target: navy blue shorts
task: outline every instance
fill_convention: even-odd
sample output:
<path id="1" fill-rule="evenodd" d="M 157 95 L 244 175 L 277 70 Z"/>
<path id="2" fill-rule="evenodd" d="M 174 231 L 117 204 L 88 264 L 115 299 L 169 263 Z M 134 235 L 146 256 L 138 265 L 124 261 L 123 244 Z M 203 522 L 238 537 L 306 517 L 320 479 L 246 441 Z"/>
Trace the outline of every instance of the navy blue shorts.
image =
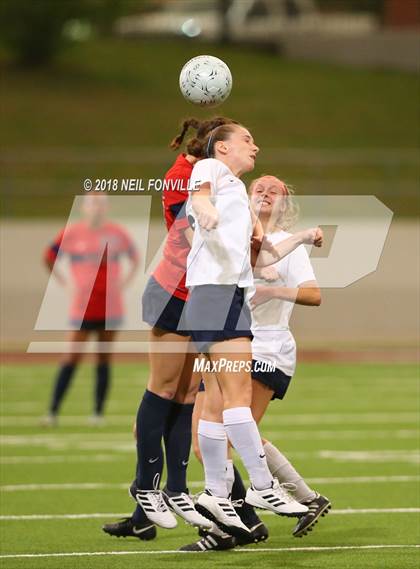
<path id="1" fill-rule="evenodd" d="M 271 389 L 274 393 L 271 399 L 283 399 L 286 393 L 292 377 L 285 374 L 278 368 L 273 372 L 259 371 L 255 371 L 257 361 L 252 359 L 252 370 L 251 375 L 252 379 L 258 381 Z M 202 379 L 199 386 L 199 392 L 205 392 L 205 385 Z"/>
<path id="2" fill-rule="evenodd" d="M 258 381 L 266 386 L 274 392 L 272 399 L 283 399 L 286 393 L 292 378 L 279 369 L 277 368 L 273 371 L 265 371 L 259 370 L 257 365 L 257 371 L 255 370 L 257 362 L 260 366 L 261 362 L 253 359 L 252 364 L 252 370 L 251 375 L 252 379 Z"/>
<path id="3" fill-rule="evenodd" d="M 143 320 L 151 326 L 155 327 L 184 336 L 191 336 L 187 328 L 184 313 L 186 302 L 179 298 L 173 296 L 161 287 L 159 283 L 151 276 L 148 282 L 142 297 L 142 308 Z"/>
<path id="4" fill-rule="evenodd" d="M 81 321 L 75 320 L 71 320 L 71 324 L 75 329 L 91 331 L 114 330 L 119 328 L 122 323 L 122 319 L 115 318 L 113 319 L 100 319 L 102 320 L 85 319 Z"/>
<path id="5" fill-rule="evenodd" d="M 234 285 L 202 285 L 193 287 L 186 308 L 186 317 L 188 328 L 198 351 L 203 353 L 207 353 L 211 344 L 217 342 L 244 337 L 252 339 L 253 335 L 250 330 L 251 324 L 251 315 L 245 300 L 244 289 Z"/>

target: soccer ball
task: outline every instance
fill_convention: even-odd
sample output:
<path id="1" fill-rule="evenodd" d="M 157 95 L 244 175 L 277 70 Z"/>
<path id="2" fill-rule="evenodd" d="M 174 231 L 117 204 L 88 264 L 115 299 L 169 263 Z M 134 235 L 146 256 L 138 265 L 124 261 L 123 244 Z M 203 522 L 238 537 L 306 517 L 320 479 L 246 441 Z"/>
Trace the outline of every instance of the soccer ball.
<path id="1" fill-rule="evenodd" d="M 232 86 L 232 75 L 227 65 L 221 60 L 213 56 L 207 55 L 201 55 L 193 58 L 186 63 L 181 71 L 179 81 L 181 91 L 186 100 L 194 104 L 202 106 L 213 107 L 218 105 L 227 99 L 230 93 Z"/>

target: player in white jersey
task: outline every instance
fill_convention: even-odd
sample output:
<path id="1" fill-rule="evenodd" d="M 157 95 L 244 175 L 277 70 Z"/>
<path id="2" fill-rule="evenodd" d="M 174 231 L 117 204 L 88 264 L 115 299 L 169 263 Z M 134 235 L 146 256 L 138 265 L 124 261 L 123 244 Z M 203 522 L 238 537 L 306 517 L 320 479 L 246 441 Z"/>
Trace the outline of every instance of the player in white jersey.
<path id="1" fill-rule="evenodd" d="M 294 305 L 319 306 L 321 302 L 321 294 L 306 249 L 301 245 L 283 259 L 273 265 L 254 272 L 256 291 L 251 300 L 253 321 L 252 330 L 254 337 L 252 342 L 253 366 L 252 376 L 253 380 L 252 412 L 257 424 L 261 421 L 271 400 L 284 397 L 296 367 L 296 343 L 288 325 Z M 251 205 L 254 211 L 259 212 L 259 218 L 270 241 L 274 244 L 289 238 L 291 234 L 286 231 L 295 221 L 296 211 L 290 191 L 282 181 L 273 176 L 263 176 L 252 183 L 250 189 Z M 301 537 L 311 530 L 321 516 L 327 513 L 331 506 L 329 500 L 309 487 L 283 454 L 267 440 L 263 439 L 263 445 L 270 471 L 282 483 L 290 483 L 295 486 L 294 497 L 300 502 L 308 506 L 308 513 L 300 518 L 293 531 L 294 537 Z M 258 371 L 257 366 L 262 362 L 272 364 L 275 368 L 274 372 Z"/>
<path id="2" fill-rule="evenodd" d="M 296 344 L 289 327 L 289 321 L 295 303 L 308 306 L 318 306 L 321 302 L 321 294 L 306 249 L 300 246 L 272 266 L 254 270 L 255 286 L 251 293 L 253 339 L 252 344 L 252 398 L 251 409 L 254 418 L 258 424 L 264 415 L 270 401 L 277 398 L 283 399 L 296 366 Z M 273 176 L 263 176 L 252 183 L 250 189 L 251 208 L 259 217 L 267 237 L 274 244 L 291 237 L 287 230 L 297 219 L 297 209 L 289 190 L 283 182 Z M 293 485 L 295 499 L 308 506 L 308 512 L 300 517 L 293 531 L 294 537 L 301 537 L 311 530 L 321 516 L 326 514 L 331 506 L 329 500 L 309 487 L 283 454 L 267 440 L 262 439 L 264 450 L 271 473 L 283 484 Z M 213 528 L 211 533 L 201 533 L 202 538 L 196 542 L 182 547 L 183 550 L 226 549 L 234 546 L 227 536 Z M 204 388 L 201 388 L 196 400 L 193 418 L 193 447 L 197 458 L 201 461 L 197 435 L 197 426 L 204 404 Z M 267 540 L 268 532 L 264 525 L 260 523 L 255 526 L 255 535 Z M 236 485 L 234 498 L 240 502 L 245 498 L 245 490 Z M 233 479 L 229 474 L 233 467 L 232 460 L 228 460 L 228 478 Z M 273 371 L 262 371 L 263 364 L 269 364 Z M 236 509 L 244 520 L 244 514 L 241 510 L 248 506 L 244 505 Z M 245 514 L 252 520 L 252 511 Z"/>
<path id="3" fill-rule="evenodd" d="M 226 471 L 226 446 L 228 437 L 244 463 L 251 480 L 251 485 L 246 494 L 247 503 L 279 514 L 298 517 L 308 512 L 308 508 L 295 500 L 283 489 L 269 471 L 260 436 L 250 408 L 252 395 L 250 314 L 245 303 L 245 288 L 253 285 L 251 255 L 256 266 L 271 265 L 304 243 L 322 245 L 322 232 L 317 228 L 300 232 L 266 250 L 252 251 L 249 245 L 253 237 L 261 243 L 263 232 L 261 226 L 253 222 L 245 187 L 240 179 L 241 175 L 253 169 L 258 150 L 249 131 L 241 125 L 232 124 L 218 127 L 212 131 L 204 142 L 208 158 L 196 163 L 189 183 L 192 190 L 186 210 L 193 217 L 195 228 L 191 251 L 188 258 L 186 282 L 191 291 L 186 313 L 187 324 L 197 348 L 215 368 L 215 374 L 206 377 L 206 402 L 198 427 L 198 438 L 205 471 L 206 488 L 196 502 L 196 509 L 230 534 L 238 537 L 249 535 L 249 530 L 242 522 L 229 501 Z M 222 367 L 225 360 L 230 361 L 231 367 Z"/>

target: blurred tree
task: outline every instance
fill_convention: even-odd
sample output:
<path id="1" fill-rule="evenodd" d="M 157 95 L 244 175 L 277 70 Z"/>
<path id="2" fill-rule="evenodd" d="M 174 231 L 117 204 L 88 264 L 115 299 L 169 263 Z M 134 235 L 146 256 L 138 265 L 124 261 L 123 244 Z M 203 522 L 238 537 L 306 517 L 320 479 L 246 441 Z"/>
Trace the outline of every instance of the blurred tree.
<path id="1" fill-rule="evenodd" d="M 45 65 L 51 62 L 55 55 L 65 44 L 68 40 L 63 34 L 63 28 L 68 21 L 75 20 L 80 20 L 94 24 L 100 33 L 109 33 L 116 18 L 130 10 L 137 9 L 143 4 L 142 0 L 131 1 L 127 0 L 0 0 L 0 41 L 12 50 L 19 64 L 28 67 Z"/>

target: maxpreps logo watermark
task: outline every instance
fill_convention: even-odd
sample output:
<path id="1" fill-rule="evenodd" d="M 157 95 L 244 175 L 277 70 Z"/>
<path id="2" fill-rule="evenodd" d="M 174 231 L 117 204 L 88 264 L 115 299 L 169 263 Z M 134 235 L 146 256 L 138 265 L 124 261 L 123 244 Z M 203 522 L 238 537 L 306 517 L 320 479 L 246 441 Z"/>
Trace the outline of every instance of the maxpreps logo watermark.
<path id="1" fill-rule="evenodd" d="M 275 365 L 272 363 L 261 361 L 254 361 L 254 365 L 251 361 L 233 360 L 229 360 L 226 358 L 222 358 L 217 361 L 213 361 L 203 358 L 195 358 L 194 362 L 193 371 L 200 373 L 218 373 L 222 372 L 237 373 L 244 371 L 248 373 L 252 371 L 257 372 L 273 373 L 276 369 Z"/>

